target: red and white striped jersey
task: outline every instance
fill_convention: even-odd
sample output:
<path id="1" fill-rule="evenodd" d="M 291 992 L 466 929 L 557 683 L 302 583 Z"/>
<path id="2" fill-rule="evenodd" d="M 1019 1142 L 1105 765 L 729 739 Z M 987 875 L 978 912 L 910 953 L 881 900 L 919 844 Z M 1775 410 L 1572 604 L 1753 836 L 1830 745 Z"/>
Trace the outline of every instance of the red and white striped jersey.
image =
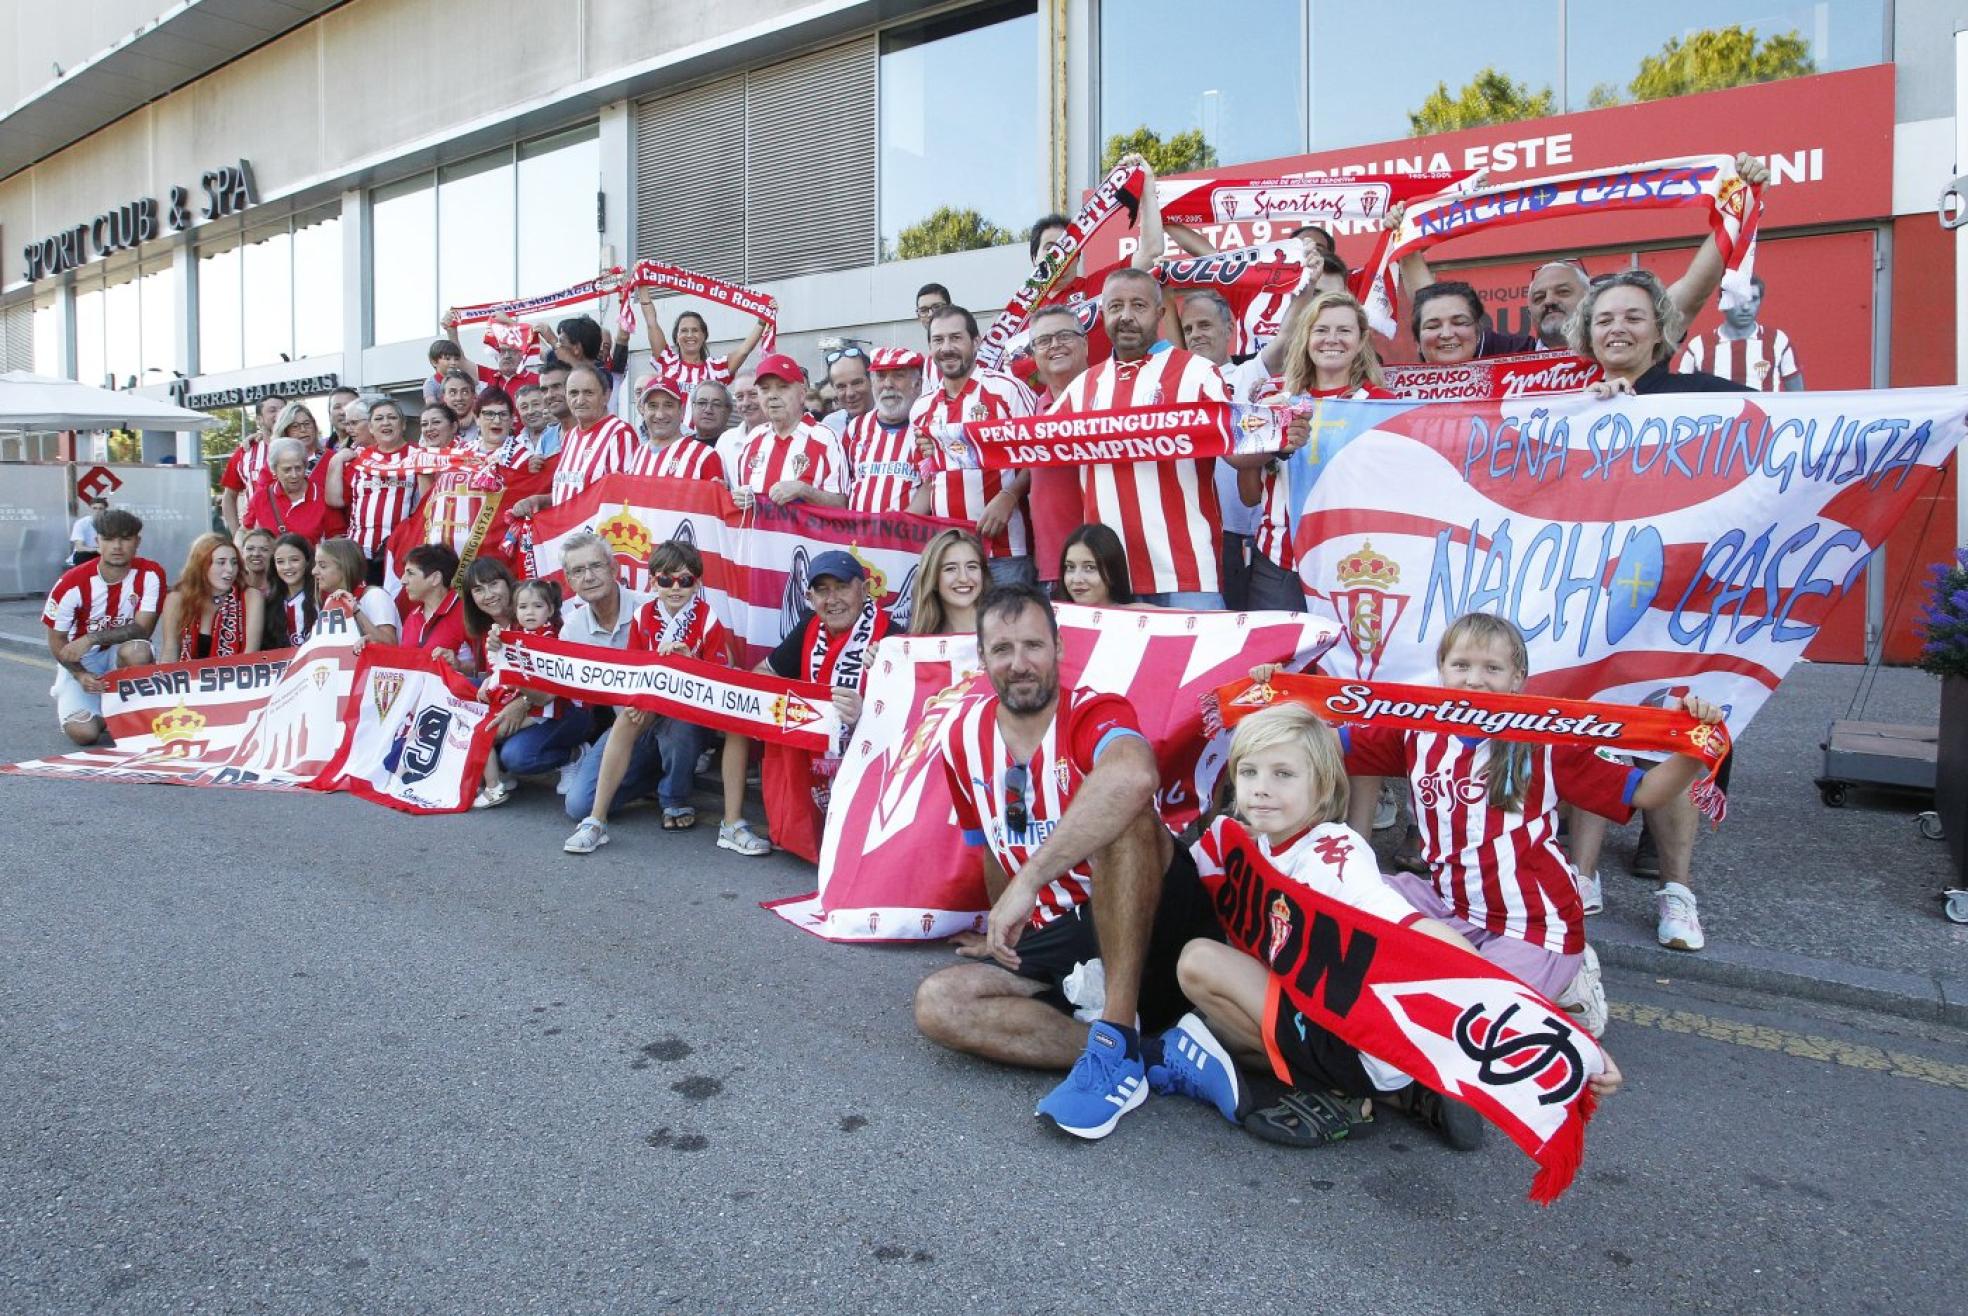
<path id="1" fill-rule="evenodd" d="M 540 385 L 538 372 L 523 368 L 511 375 L 502 374 L 495 366 L 474 363 L 478 380 L 482 388 L 497 388 L 516 404 L 515 395 L 520 387 Z"/>
<path id="2" fill-rule="evenodd" d="M 906 512 L 921 480 L 917 467 L 918 451 L 914 428 L 907 419 L 893 427 L 881 423 L 878 414 L 872 411 L 850 422 L 841 440 L 850 465 L 849 509 L 871 513 Z"/>
<path id="3" fill-rule="evenodd" d="M 696 615 L 690 619 L 679 639 L 687 647 L 684 655 L 710 662 L 731 664 L 733 650 L 732 635 L 716 615 L 709 599 L 700 592 L 694 601 Z M 642 604 L 633 615 L 625 648 L 630 651 L 658 652 L 666 620 L 659 599 L 651 598 Z"/>
<path id="4" fill-rule="evenodd" d="M 69 568 L 54 584 L 44 606 L 42 618 L 48 629 L 60 631 L 70 640 L 130 623 L 139 613 L 158 613 L 166 588 L 164 571 L 155 561 L 135 557 L 123 577 L 112 584 L 102 579 L 100 559 Z"/>
<path id="5" fill-rule="evenodd" d="M 912 405 L 911 424 L 920 432 L 927 432 L 930 426 L 1032 415 L 1036 407 L 1031 392 L 1012 376 L 977 368 L 955 396 L 948 393 L 942 381 Z M 975 526 L 989 501 L 1012 486 L 1019 473 L 1011 470 L 985 471 L 940 471 L 929 478 L 932 495 L 931 515 Z M 1031 552 L 1028 514 L 1022 498 L 1003 532 L 986 541 L 987 556 L 1024 556 Z"/>
<path id="6" fill-rule="evenodd" d="M 269 443 L 255 431 L 230 455 L 221 477 L 222 488 L 250 495 L 272 477 L 268 457 Z"/>
<path id="7" fill-rule="evenodd" d="M 652 369 L 657 376 L 675 381 L 683 388 L 683 410 L 682 425 L 687 430 L 691 426 L 694 389 L 696 385 L 708 379 L 728 386 L 735 377 L 735 371 L 731 368 L 729 356 L 711 357 L 701 363 L 688 363 L 683 360 L 675 347 L 671 346 L 652 360 Z"/>
<path id="8" fill-rule="evenodd" d="M 723 466 L 714 448 L 689 438 L 678 438 L 660 447 L 639 440 L 624 469 L 627 474 L 669 478 L 698 479 L 724 479 Z"/>
<path id="9" fill-rule="evenodd" d="M 627 469 L 634 451 L 640 441 L 633 428 L 621 418 L 609 415 L 592 426 L 572 428 L 565 433 L 552 481 L 552 503 L 557 506 L 574 497 L 590 484 Z"/>
<path id="10" fill-rule="evenodd" d="M 969 844 L 988 846 L 1006 874 L 1015 874 L 1054 831 L 1099 754 L 1116 736 L 1141 735 L 1137 713 L 1123 696 L 1081 688 L 1061 690 L 1053 719 L 1029 762 L 1013 763 L 997 726 L 998 697 L 993 693 L 970 696 L 955 712 L 942 749 L 958 822 Z M 1040 891 L 1031 924 L 1041 928 L 1089 898 L 1092 877 L 1089 865 L 1083 862 Z M 1022 799 L 1016 781 L 1007 784 L 1007 772 L 1024 767 Z M 1024 829 L 1015 832 L 1010 825 L 1021 804 L 1025 819 Z"/>
<path id="11" fill-rule="evenodd" d="M 1089 464 L 1080 470 L 1085 522 L 1110 525 L 1121 537 L 1129 564 L 1132 586 L 1137 594 L 1220 590 L 1220 546 L 1213 460 Z M 1229 400 L 1221 377 L 1213 364 L 1182 349 L 1169 349 L 1127 363 L 1111 358 L 1094 365 L 1069 384 L 1052 411 L 1065 414 L 1121 407 Z"/>
<path id="12" fill-rule="evenodd" d="M 360 448 L 345 464 L 342 474 L 349 535 L 371 559 L 381 552 L 393 529 L 412 512 L 417 500 L 419 448 L 406 446 L 388 454 L 375 447 Z"/>
<path id="13" fill-rule="evenodd" d="M 1710 372 L 1757 391 L 1780 392 L 1783 380 L 1800 373 L 1792 342 L 1782 329 L 1768 329 L 1759 323 L 1748 338 L 1728 339 L 1718 331 L 1689 339 L 1676 366 L 1677 372 Z"/>
<path id="14" fill-rule="evenodd" d="M 806 418 L 788 435 L 779 437 L 769 424 L 758 426 L 746 438 L 736 472 L 726 472 L 734 488 L 747 487 L 760 494 L 767 493 L 776 482 L 785 479 L 801 479 L 824 491 L 845 494 L 849 491 L 847 459 L 839 440 L 828 427 Z"/>
<path id="15" fill-rule="evenodd" d="M 1289 505 L 1289 480 L 1281 477 L 1284 471 L 1282 464 L 1271 463 L 1263 471 L 1263 491 L 1254 538 L 1256 549 L 1285 571 L 1294 572 L 1296 559 L 1295 534 L 1296 520 Z M 1306 396 L 1389 399 L 1395 396 L 1391 391 L 1369 385 L 1356 389 L 1314 390 Z M 1275 389 L 1256 394 L 1251 401 L 1271 396 Z"/>
<path id="16" fill-rule="evenodd" d="M 1408 776 L 1422 848 L 1436 891 L 1457 917 L 1493 933 L 1514 937 L 1559 954 L 1579 954 L 1585 946 L 1583 915 L 1570 862 L 1557 843 L 1557 805 L 1562 801 L 1622 824 L 1630 818 L 1641 771 L 1611 762 L 1582 747 L 1531 746 L 1530 767 L 1519 812 L 1506 813 L 1489 806 L 1485 772 L 1492 752 L 1509 748 L 1505 742 L 1447 734 L 1376 728 L 1345 728 L 1341 732 L 1349 775 Z"/>

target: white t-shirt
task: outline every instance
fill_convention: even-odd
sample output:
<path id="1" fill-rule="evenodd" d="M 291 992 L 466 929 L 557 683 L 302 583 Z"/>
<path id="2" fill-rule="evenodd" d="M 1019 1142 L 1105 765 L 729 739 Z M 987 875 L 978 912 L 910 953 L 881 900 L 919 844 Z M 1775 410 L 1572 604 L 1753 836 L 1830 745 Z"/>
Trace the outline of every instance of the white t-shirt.
<path id="1" fill-rule="evenodd" d="M 1245 505 L 1239 492 L 1239 471 L 1228 462 L 1218 460 L 1214 470 L 1222 528 L 1225 532 L 1253 536 L 1263 515 L 1263 500 L 1253 505 Z M 1272 377 L 1263 365 L 1261 353 L 1241 363 L 1227 364 L 1219 368 L 1233 403 L 1248 403 L 1265 391 Z"/>
<path id="2" fill-rule="evenodd" d="M 93 523 L 93 516 L 84 516 L 76 520 L 71 529 L 70 538 L 72 544 L 79 544 L 81 551 L 97 551 L 99 546 L 98 536 Z"/>

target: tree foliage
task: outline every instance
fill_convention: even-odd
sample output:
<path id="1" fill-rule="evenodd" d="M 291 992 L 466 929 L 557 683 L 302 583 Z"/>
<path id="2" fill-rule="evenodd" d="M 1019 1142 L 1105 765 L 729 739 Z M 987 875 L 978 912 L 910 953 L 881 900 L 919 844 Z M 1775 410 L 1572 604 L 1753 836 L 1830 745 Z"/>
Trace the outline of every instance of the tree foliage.
<path id="1" fill-rule="evenodd" d="M 895 258 L 904 260 L 1002 245 L 1018 241 L 1018 235 L 989 222 L 975 209 L 942 206 L 926 218 L 904 228 L 898 233 L 893 253 Z"/>
<path id="2" fill-rule="evenodd" d="M 1453 96 L 1442 81 L 1417 110 L 1409 112 L 1412 136 L 1422 136 L 1547 116 L 1554 111 L 1554 93 L 1549 87 L 1533 92 L 1526 83 L 1518 83 L 1492 66 L 1485 66 Z"/>
<path id="3" fill-rule="evenodd" d="M 1159 176 L 1215 167 L 1219 162 L 1218 152 L 1206 140 L 1200 128 L 1179 132 L 1166 139 L 1144 125 L 1129 133 L 1116 134 L 1109 138 L 1102 158 L 1101 171 L 1111 170 L 1125 154 L 1140 154 Z"/>
<path id="4" fill-rule="evenodd" d="M 1755 29 L 1732 25 L 1694 32 L 1685 39 L 1671 37 L 1657 53 L 1643 57 L 1636 75 L 1626 86 L 1627 95 L 1635 101 L 1648 101 L 1812 74 L 1817 71 L 1808 40 L 1795 31 L 1760 39 Z M 1618 90 L 1607 83 L 1594 88 L 1588 102 L 1594 108 L 1623 102 Z"/>

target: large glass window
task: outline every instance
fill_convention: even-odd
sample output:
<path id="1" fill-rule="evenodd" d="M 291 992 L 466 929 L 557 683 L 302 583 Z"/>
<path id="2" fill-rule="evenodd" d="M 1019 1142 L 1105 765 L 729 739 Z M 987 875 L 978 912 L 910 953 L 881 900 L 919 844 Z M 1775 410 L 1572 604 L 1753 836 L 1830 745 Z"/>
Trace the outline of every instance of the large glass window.
<path id="1" fill-rule="evenodd" d="M 517 169 L 517 294 L 529 295 L 570 285 L 597 273 L 599 244 L 594 199 L 600 189 L 600 154 L 597 130 L 590 126 L 520 146 Z"/>
<path id="2" fill-rule="evenodd" d="M 431 335 L 436 317 L 436 195 L 432 178 L 428 175 L 376 190 L 372 200 L 372 342 L 383 343 Z"/>
<path id="3" fill-rule="evenodd" d="M 293 295 L 295 352 L 301 357 L 342 352 L 344 348 L 342 234 L 338 208 L 295 217 L 293 228 Z"/>
<path id="4" fill-rule="evenodd" d="M 1352 0 L 1311 0 L 1311 147 L 1316 150 L 1386 141 L 1496 121 L 1536 117 L 1561 112 L 1559 44 L 1561 0 L 1494 0 L 1480 7 L 1440 3 L 1401 9 L 1397 20 L 1387 8 L 1360 5 Z"/>
<path id="5" fill-rule="evenodd" d="M 66 377 L 62 328 L 60 313 L 53 296 L 37 301 L 34 309 L 32 322 L 34 362 L 35 373 L 54 378 Z"/>
<path id="6" fill-rule="evenodd" d="M 76 380 L 97 387 L 105 387 L 107 373 L 103 334 L 104 314 L 104 294 L 100 286 L 84 289 L 78 286 L 74 299 L 76 354 Z"/>
<path id="7" fill-rule="evenodd" d="M 201 374 L 236 370 L 243 367 L 241 253 L 237 234 L 215 235 L 200 250 L 197 264 L 199 367 Z"/>
<path id="8" fill-rule="evenodd" d="M 883 256 L 905 258 L 1014 241 L 1041 210 L 1040 159 L 1037 116 L 1040 61 L 1036 5 L 1027 1 L 989 6 L 883 35 L 880 59 L 880 227 Z"/>
<path id="9" fill-rule="evenodd" d="M 242 364 L 248 366 L 272 364 L 293 356 L 292 240 L 285 219 L 276 226 L 249 232 L 243 245 L 242 282 L 243 319 Z"/>
<path id="10" fill-rule="evenodd" d="M 551 291 L 596 273 L 598 244 L 593 199 L 599 187 L 600 154 L 597 126 L 587 126 L 481 156 L 376 190 L 372 195 L 372 343 L 432 337 L 444 309 L 458 305 Z"/>
<path id="11" fill-rule="evenodd" d="M 177 333 L 178 304 L 176 275 L 167 255 L 148 261 L 146 271 L 137 281 L 141 322 L 141 382 L 147 384 L 170 378 L 173 371 L 183 370 L 178 354 Z"/>
<path id="12" fill-rule="evenodd" d="M 1186 169 L 1250 162 L 1302 152 L 1306 147 L 1300 91 L 1305 84 L 1302 0 L 1250 0 L 1218 11 L 1219 19 L 1199 31 L 1197 6 L 1180 0 L 1110 0 L 1100 6 L 1100 134 L 1103 164 L 1140 141 L 1173 152 Z"/>
<path id="13" fill-rule="evenodd" d="M 135 268 L 126 268 L 108 278 L 103 298 L 104 369 L 118 388 L 128 388 L 136 383 L 143 370 L 141 342 L 141 317 Z"/>
<path id="14" fill-rule="evenodd" d="M 1783 0 L 1657 0 L 1636 7 L 1573 2 L 1567 10 L 1567 81 L 1571 108 L 1580 109 L 1865 66 L 1882 61 L 1885 26 L 1883 0 L 1849 0 L 1788 3 Z"/>

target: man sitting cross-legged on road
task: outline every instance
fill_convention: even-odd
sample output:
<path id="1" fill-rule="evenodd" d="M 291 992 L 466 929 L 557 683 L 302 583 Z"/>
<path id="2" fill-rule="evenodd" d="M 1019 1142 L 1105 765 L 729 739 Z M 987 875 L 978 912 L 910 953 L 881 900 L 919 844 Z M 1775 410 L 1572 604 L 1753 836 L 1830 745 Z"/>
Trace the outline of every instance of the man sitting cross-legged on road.
<path id="1" fill-rule="evenodd" d="M 994 692 L 970 697 L 951 721 L 944 754 L 957 814 L 969 844 L 986 846 L 985 873 L 994 900 L 986 942 L 959 952 L 996 961 L 942 969 L 921 983 L 914 1002 L 918 1027 L 935 1042 L 1005 1063 L 1072 1071 L 1035 1112 L 1063 1131 L 1088 1139 L 1102 1138 L 1149 1093 L 1139 1028 L 1166 1028 L 1188 1009 L 1175 977 L 1176 958 L 1189 938 L 1218 935 L 1215 920 L 1190 855 L 1176 846 L 1153 807 L 1159 780 L 1154 754 L 1127 699 L 1086 689 L 1060 690 L 1061 649 L 1056 619 L 1045 595 L 1033 584 L 1010 584 L 987 593 L 978 610 L 980 653 Z M 1071 1014 L 1074 1004 L 1098 1016 L 1089 1030 Z"/>

